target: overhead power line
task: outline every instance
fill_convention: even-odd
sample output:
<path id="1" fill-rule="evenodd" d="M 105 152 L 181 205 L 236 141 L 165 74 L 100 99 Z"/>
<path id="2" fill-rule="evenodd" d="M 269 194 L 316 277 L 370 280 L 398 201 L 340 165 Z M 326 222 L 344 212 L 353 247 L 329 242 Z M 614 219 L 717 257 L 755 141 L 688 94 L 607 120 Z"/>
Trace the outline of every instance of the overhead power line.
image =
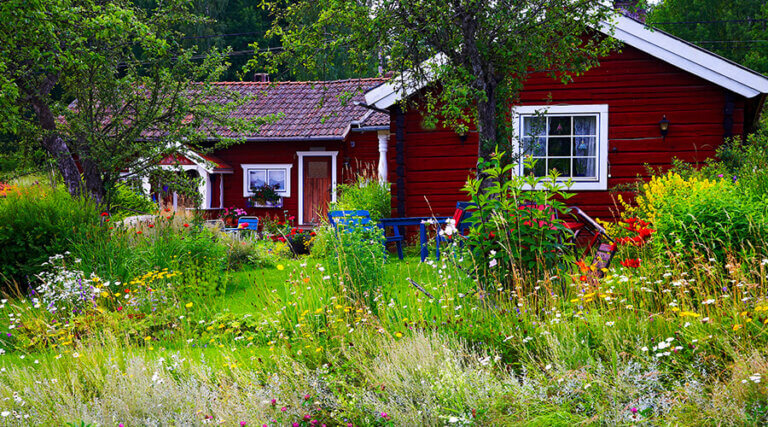
<path id="1" fill-rule="evenodd" d="M 707 24 L 712 24 L 735 23 L 768 23 L 768 19 L 762 19 L 744 18 L 746 19 L 722 20 L 696 21 L 678 21 L 656 22 L 650 22 L 649 25 L 684 25 Z"/>

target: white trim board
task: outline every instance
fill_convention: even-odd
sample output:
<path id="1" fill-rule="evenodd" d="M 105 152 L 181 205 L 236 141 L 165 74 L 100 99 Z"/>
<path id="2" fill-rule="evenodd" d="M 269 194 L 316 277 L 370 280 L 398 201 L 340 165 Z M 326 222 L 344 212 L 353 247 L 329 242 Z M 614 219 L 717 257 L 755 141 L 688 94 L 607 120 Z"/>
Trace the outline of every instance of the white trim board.
<path id="1" fill-rule="evenodd" d="M 752 98 L 762 94 L 768 94 L 768 77 L 758 73 L 657 29 L 651 28 L 640 22 L 617 13 L 611 22 L 603 22 L 598 30 L 603 33 L 659 59 L 710 82 L 747 98 Z M 424 87 L 424 82 L 410 83 L 412 73 L 404 73 L 365 93 L 365 101 L 368 105 L 381 109 L 387 109 L 402 99 L 406 98 Z M 442 64 L 446 59 L 442 53 L 419 65 L 423 67 Z"/>
<path id="2" fill-rule="evenodd" d="M 298 194 L 298 225 L 304 225 L 303 210 L 304 200 L 303 177 L 303 162 L 305 157 L 331 157 L 331 184 L 332 188 L 331 197 L 331 203 L 336 202 L 337 176 L 337 159 L 338 151 L 299 151 L 296 152 L 298 159 Z"/>

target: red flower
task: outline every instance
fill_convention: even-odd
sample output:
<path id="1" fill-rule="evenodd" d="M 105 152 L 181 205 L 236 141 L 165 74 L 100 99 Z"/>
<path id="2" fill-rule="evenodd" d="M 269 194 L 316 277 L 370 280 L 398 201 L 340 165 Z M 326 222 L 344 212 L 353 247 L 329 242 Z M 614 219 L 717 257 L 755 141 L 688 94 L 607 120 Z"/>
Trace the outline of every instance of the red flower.
<path id="1" fill-rule="evenodd" d="M 169 212 L 172 210 L 169 208 L 165 208 L 165 212 Z"/>
<path id="2" fill-rule="evenodd" d="M 130 289 L 125 289 L 124 291 L 125 293 L 129 293 L 130 291 Z"/>
<path id="3" fill-rule="evenodd" d="M 188 223 L 184 223 L 183 225 L 185 228 L 190 226 L 189 225 Z"/>
<path id="4" fill-rule="evenodd" d="M 150 228 L 153 228 L 155 226 L 152 224 L 148 224 L 149 229 Z"/>
<path id="5" fill-rule="evenodd" d="M 143 235 L 142 231 L 137 231 L 137 234 L 141 235 L 142 233 Z"/>
<path id="6" fill-rule="evenodd" d="M 277 241 L 284 242 L 287 240 L 283 237 L 281 236 L 277 238 L 279 240 Z"/>
<path id="7" fill-rule="evenodd" d="M 628 268 L 639 268 L 641 263 L 641 259 L 629 259 L 629 258 L 622 261 L 620 263 L 621 265 Z"/>
<path id="8" fill-rule="evenodd" d="M 119 306 L 117 309 L 117 311 L 121 311 L 122 310 L 122 306 Z"/>
<path id="9" fill-rule="evenodd" d="M 109 216 L 109 213 L 107 212 L 102 212 L 101 215 L 101 217 L 104 217 Z"/>

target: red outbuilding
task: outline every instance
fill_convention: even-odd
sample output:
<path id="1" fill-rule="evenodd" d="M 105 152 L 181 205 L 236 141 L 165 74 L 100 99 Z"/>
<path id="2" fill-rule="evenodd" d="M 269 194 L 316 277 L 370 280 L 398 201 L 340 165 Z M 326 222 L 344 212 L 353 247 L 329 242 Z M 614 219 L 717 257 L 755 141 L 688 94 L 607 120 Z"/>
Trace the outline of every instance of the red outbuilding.
<path id="1" fill-rule="evenodd" d="M 534 174 L 543 175 L 552 167 L 575 182 L 571 190 L 578 194 L 568 201 L 594 216 L 609 217 L 614 203 L 611 190 L 636 181 L 638 176 L 647 176 L 647 167 L 668 168 L 674 158 L 696 163 L 712 157 L 725 138 L 744 135 L 754 128 L 768 93 L 768 78 L 762 75 L 629 17 L 617 16 L 612 36 L 624 43 L 622 49 L 601 59 L 600 65 L 565 85 L 542 73 L 529 76 L 516 105 L 510 105 L 517 135 L 524 143 L 523 153 L 540 159 Z M 389 153 L 389 179 L 393 184 L 393 210 L 399 216 L 452 215 L 457 200 L 467 200 L 461 188 L 477 163 L 477 133 L 461 136 L 446 128 L 424 129 L 421 108 L 402 109 L 400 100 L 408 98 L 418 104 L 424 88 L 387 83 L 365 93 L 366 104 L 372 108 L 389 111 L 392 139 Z M 509 150 L 520 152 L 520 143 L 510 141 Z M 525 173 L 521 157 L 515 173 Z M 610 34 L 607 24 L 603 32 Z"/>

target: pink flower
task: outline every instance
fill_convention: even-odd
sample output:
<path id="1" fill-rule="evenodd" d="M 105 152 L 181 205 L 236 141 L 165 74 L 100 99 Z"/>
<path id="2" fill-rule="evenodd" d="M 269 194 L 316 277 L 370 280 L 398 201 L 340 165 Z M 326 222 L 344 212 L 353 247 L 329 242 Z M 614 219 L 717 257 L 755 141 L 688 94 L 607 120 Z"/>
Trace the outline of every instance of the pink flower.
<path id="1" fill-rule="evenodd" d="M 311 396 L 308 394 L 307 393 L 304 397 L 304 400 L 309 400 Z"/>
<path id="2" fill-rule="evenodd" d="M 629 410 L 633 413 L 631 414 L 636 414 L 638 411 L 639 410 L 635 407 L 633 407 Z"/>
<path id="3" fill-rule="evenodd" d="M 287 407 L 281 407 L 281 412 L 285 412 L 287 411 Z"/>
<path id="4" fill-rule="evenodd" d="M 276 404 L 276 399 L 272 399 L 270 403 L 271 403 L 272 406 L 275 406 Z"/>
<path id="5" fill-rule="evenodd" d="M 245 427 L 247 424 L 247 422 L 245 421 L 241 421 L 240 424 L 241 427 Z"/>

